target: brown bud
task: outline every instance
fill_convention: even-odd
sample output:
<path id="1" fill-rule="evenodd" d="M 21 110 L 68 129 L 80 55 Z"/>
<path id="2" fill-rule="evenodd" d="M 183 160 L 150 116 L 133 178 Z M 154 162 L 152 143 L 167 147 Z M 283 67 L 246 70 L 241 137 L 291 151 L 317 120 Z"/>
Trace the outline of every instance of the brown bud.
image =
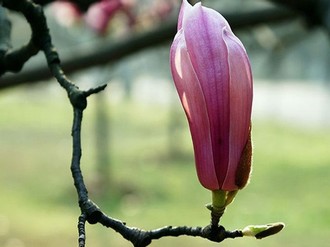
<path id="1" fill-rule="evenodd" d="M 252 152 L 251 133 L 251 127 L 248 139 L 242 153 L 236 172 L 235 184 L 237 185 L 239 189 L 241 189 L 245 187 L 249 180 L 250 175 L 251 171 Z"/>

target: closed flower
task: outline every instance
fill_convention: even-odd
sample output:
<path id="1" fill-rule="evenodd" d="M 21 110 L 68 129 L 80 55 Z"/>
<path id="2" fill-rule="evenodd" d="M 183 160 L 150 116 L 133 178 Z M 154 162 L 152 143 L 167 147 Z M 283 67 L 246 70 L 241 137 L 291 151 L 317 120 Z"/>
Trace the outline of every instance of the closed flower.
<path id="1" fill-rule="evenodd" d="M 244 187 L 248 181 L 251 164 L 251 141 L 250 134 L 251 130 L 252 86 L 252 76 L 250 64 L 246 51 L 240 40 L 234 35 L 228 23 L 221 14 L 209 8 L 204 7 L 199 3 L 193 6 L 184 0 L 181 7 L 178 23 L 178 30 L 170 50 L 170 60 L 172 76 L 189 123 L 194 149 L 196 168 L 199 180 L 204 187 L 210 190 L 235 191 Z"/>

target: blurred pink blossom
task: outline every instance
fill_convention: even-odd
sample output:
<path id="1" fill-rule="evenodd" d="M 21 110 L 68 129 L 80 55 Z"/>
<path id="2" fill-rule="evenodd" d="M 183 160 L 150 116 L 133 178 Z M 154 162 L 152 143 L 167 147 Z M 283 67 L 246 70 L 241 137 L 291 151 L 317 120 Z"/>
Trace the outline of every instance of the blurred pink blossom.
<path id="1" fill-rule="evenodd" d="M 82 13 L 79 9 L 74 3 L 66 1 L 58 1 L 54 2 L 52 6 L 53 14 L 59 23 L 65 26 L 71 26 L 82 18 L 83 18 L 88 26 L 95 31 L 100 34 L 104 34 L 107 30 L 108 24 L 115 14 L 121 11 L 127 16 L 129 25 L 133 25 L 135 21 L 135 17 L 132 13 L 132 9 L 135 3 L 135 0 L 102 0 L 91 5 L 86 12 L 87 13 Z"/>
<path id="2" fill-rule="evenodd" d="M 128 17 L 130 26 L 134 21 L 134 17 L 129 9 L 134 5 L 134 1 L 130 0 L 102 0 L 92 5 L 91 5 L 87 12 L 85 16 L 85 20 L 88 26 L 89 26 L 98 33 L 103 34 L 106 32 L 108 25 L 109 21 L 113 18 L 114 15 L 120 11 L 124 13 Z"/>
<path id="3" fill-rule="evenodd" d="M 64 1 L 55 1 L 57 2 L 52 3 L 51 8 L 53 16 L 54 16 L 58 23 L 64 26 L 69 27 L 73 25 L 81 19 L 82 14 L 78 7 L 74 4 L 70 2 Z"/>

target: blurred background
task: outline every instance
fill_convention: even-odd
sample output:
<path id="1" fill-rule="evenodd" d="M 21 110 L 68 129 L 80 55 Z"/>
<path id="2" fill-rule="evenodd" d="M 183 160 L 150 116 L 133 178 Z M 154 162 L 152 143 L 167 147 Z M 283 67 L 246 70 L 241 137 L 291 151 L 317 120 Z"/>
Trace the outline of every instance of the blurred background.
<path id="1" fill-rule="evenodd" d="M 82 168 L 90 198 L 96 202 L 106 214 L 124 221 L 130 226 L 148 229 L 171 225 L 206 226 L 209 222 L 209 212 L 204 205 L 210 202 L 211 194 L 199 184 L 195 172 L 192 145 L 187 123 L 172 81 L 169 69 L 169 48 L 172 41 L 164 34 L 164 41 L 134 50 L 136 43 L 128 43 L 133 51 L 116 59 L 109 57 L 109 62 L 90 61 L 90 66 L 81 66 L 80 54 L 100 52 L 113 44 L 121 44 L 137 36 L 175 22 L 181 1 L 137 1 L 120 1 L 122 5 L 113 12 L 108 12 L 109 20 L 101 27 L 89 20 L 99 19 L 89 13 L 83 13 L 57 2 L 45 7 L 53 42 L 64 62 L 71 61 L 69 77 L 83 89 L 108 82 L 107 90 L 89 98 L 89 104 L 84 116 L 82 136 L 83 153 Z M 261 240 L 246 238 L 227 240 L 219 244 L 193 237 L 165 238 L 153 242 L 152 246 L 190 246 L 266 247 L 284 246 L 291 247 L 328 246 L 330 239 L 330 208 L 329 204 L 330 174 L 330 71 L 330 55 L 329 30 L 321 25 L 315 25 L 303 15 L 292 10 L 280 9 L 268 1 L 254 0 L 202 1 L 205 6 L 212 7 L 229 16 L 233 22 L 242 17 L 241 13 L 252 13 L 252 18 L 266 10 L 283 11 L 283 17 L 273 22 L 267 21 L 251 25 L 236 24 L 234 30 L 245 46 L 251 61 L 254 78 L 253 129 L 254 154 L 251 182 L 245 189 L 239 192 L 234 203 L 228 208 L 221 222 L 229 231 L 250 225 L 282 221 L 287 226 L 280 234 Z M 18 75 L 5 74 L 1 79 L 1 83 L 9 82 L 16 86 L 7 86 L 0 89 L 0 247 L 77 246 L 77 220 L 80 212 L 70 171 L 72 110 L 64 90 L 52 79 L 37 78 L 45 64 L 44 54 L 39 54 L 27 63 Z M 98 225 L 87 225 L 87 246 L 131 246 L 116 233 Z M 11 12 L 13 46 L 18 47 L 28 41 L 30 34 L 29 28 L 22 17 Z"/>

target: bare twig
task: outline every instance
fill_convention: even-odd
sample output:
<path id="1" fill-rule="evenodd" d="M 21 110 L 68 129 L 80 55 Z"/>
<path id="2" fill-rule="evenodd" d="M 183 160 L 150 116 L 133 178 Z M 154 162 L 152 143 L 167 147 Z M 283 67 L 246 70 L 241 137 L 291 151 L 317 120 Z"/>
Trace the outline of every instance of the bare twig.
<path id="1" fill-rule="evenodd" d="M 148 231 L 137 228 L 128 227 L 125 223 L 107 216 L 103 213 L 98 222 L 105 226 L 113 229 L 122 235 L 126 239 L 132 243 L 136 247 L 142 247 L 150 245 L 152 241 L 165 237 L 176 237 L 185 235 L 188 236 L 199 237 L 207 239 L 214 242 L 221 242 L 228 238 L 233 238 L 242 237 L 243 235 L 241 230 L 230 231 L 226 231 L 224 227 L 218 226 L 216 229 L 210 225 L 203 227 L 191 227 L 183 226 L 177 227 L 167 226 L 157 229 Z"/>
<path id="2" fill-rule="evenodd" d="M 87 218 L 85 214 L 83 214 L 79 216 L 78 223 L 78 247 L 85 247 L 86 238 L 85 225 Z"/>
<path id="3" fill-rule="evenodd" d="M 21 70 L 23 66 L 32 56 L 36 55 L 39 51 L 34 44 L 31 39 L 29 43 L 16 50 L 11 50 L 11 23 L 7 16 L 6 10 L 0 5 L 0 27 L 1 25 L 0 34 L 0 76 L 7 71 L 17 72 Z"/>
<path id="4" fill-rule="evenodd" d="M 66 91 L 74 112 L 72 132 L 73 142 L 73 150 L 71 166 L 71 170 L 78 196 L 79 203 L 82 213 L 86 215 L 87 222 L 95 223 L 100 210 L 95 204 L 88 199 L 88 193 L 85 185 L 80 167 L 81 151 L 81 124 L 83 115 L 83 111 L 87 106 L 87 97 L 104 89 L 106 85 L 90 89 L 86 91 L 82 91 L 67 78 L 61 68 L 59 58 L 55 48 L 52 43 L 44 13 L 42 7 L 29 0 L 3 0 L 3 6 L 21 13 L 23 14 L 30 25 L 32 30 L 32 41 L 38 48 L 44 52 L 49 68 L 52 74 Z"/>

